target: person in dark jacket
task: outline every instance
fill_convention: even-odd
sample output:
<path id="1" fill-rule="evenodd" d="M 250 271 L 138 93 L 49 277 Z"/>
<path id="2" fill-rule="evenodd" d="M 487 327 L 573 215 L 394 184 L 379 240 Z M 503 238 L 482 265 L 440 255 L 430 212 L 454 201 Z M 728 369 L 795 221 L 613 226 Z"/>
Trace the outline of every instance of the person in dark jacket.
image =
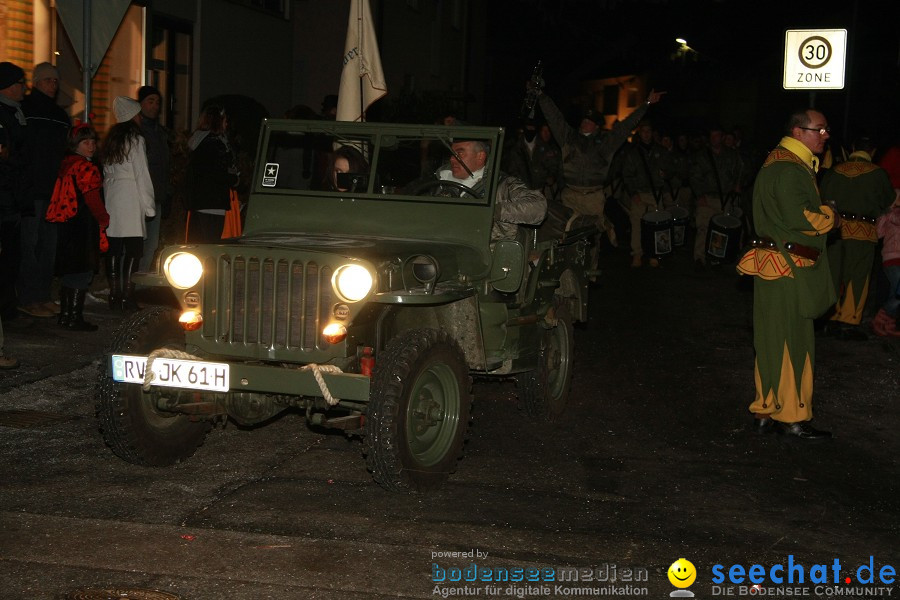
<path id="1" fill-rule="evenodd" d="M 44 216 L 50 201 L 59 168 L 66 151 L 71 119 L 56 102 L 59 85 L 59 74 L 56 67 L 47 62 L 36 65 L 33 73 L 32 90 L 21 104 L 28 124 L 26 131 L 26 150 L 28 154 L 24 188 L 25 202 L 21 225 L 21 260 L 18 284 L 19 310 L 35 317 L 55 317 L 58 309 L 51 299 L 56 251 L 56 228 L 45 221 Z"/>
<path id="2" fill-rule="evenodd" d="M 186 238 L 189 243 L 214 243 L 221 239 L 225 221 L 225 214 L 230 207 L 230 192 L 239 183 L 239 173 L 236 166 L 236 160 L 227 137 L 228 120 L 223 107 L 216 105 L 208 105 L 202 110 L 197 129 L 189 141 L 190 152 L 186 177 L 189 218 Z"/>
<path id="3" fill-rule="evenodd" d="M 139 270 L 148 272 L 159 244 L 161 223 L 168 213 L 171 196 L 170 173 L 170 161 L 169 130 L 162 125 L 159 120 L 162 103 L 162 93 L 154 86 L 143 86 L 138 90 L 137 99 L 141 106 L 141 131 L 145 140 L 148 166 L 153 186 L 156 205 L 156 215 L 146 222 L 147 231 Z"/>
<path id="4" fill-rule="evenodd" d="M 555 199 L 557 186 L 561 177 L 561 152 L 557 144 L 552 139 L 548 125 L 538 123 L 532 119 L 528 119 L 523 122 L 522 133 L 511 150 L 503 156 L 506 163 L 505 171 L 509 174 L 519 178 L 531 189 L 541 190 L 549 201 Z"/>
<path id="5" fill-rule="evenodd" d="M 26 163 L 25 142 L 27 121 L 21 108 L 21 103 L 25 96 L 25 72 L 12 62 L 0 62 L 0 317 L 8 321 L 16 318 L 18 301 L 16 291 L 20 260 L 20 230 L 23 195 L 21 191 L 23 174 Z"/>
<path id="6" fill-rule="evenodd" d="M 97 148 L 97 134 L 89 124 L 81 124 L 73 128 L 69 137 L 69 153 L 62 161 L 51 204 L 45 218 L 57 227 L 57 243 L 56 272 L 60 277 L 60 314 L 58 322 L 61 326 L 78 331 L 96 331 L 98 326 L 84 321 L 83 311 L 86 294 L 94 275 L 98 270 L 101 241 L 101 229 L 109 226 L 109 217 L 101 195 L 102 177 L 99 168 L 92 161 Z"/>

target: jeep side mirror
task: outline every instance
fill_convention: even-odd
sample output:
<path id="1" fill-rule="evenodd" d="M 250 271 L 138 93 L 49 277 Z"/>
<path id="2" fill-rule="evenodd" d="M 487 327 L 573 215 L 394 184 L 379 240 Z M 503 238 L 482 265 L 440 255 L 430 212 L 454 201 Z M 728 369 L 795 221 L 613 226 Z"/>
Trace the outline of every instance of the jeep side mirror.
<path id="1" fill-rule="evenodd" d="M 511 293 L 517 291 L 521 285 L 524 272 L 525 251 L 520 241 L 498 241 L 494 246 L 492 264 L 489 281 L 495 290 L 506 293 Z"/>

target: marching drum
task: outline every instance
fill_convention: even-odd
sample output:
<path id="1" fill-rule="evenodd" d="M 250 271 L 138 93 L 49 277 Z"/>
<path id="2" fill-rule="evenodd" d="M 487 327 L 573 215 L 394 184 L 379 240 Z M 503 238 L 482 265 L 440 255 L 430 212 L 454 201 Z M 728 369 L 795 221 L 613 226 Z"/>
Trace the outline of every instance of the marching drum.
<path id="1" fill-rule="evenodd" d="M 668 209 L 672 216 L 672 245 L 676 247 L 680 247 L 684 245 L 685 241 L 685 234 L 686 228 L 689 222 L 689 212 L 686 208 L 676 205 Z"/>
<path id="2" fill-rule="evenodd" d="M 651 257 L 658 257 L 672 252 L 672 215 L 669 211 L 649 211 L 641 217 L 641 243 L 644 253 Z"/>
<path id="3" fill-rule="evenodd" d="M 707 237 L 707 255 L 713 259 L 728 263 L 735 261 L 740 251 L 742 223 L 740 219 L 730 214 L 719 214 L 713 216 L 710 220 Z"/>

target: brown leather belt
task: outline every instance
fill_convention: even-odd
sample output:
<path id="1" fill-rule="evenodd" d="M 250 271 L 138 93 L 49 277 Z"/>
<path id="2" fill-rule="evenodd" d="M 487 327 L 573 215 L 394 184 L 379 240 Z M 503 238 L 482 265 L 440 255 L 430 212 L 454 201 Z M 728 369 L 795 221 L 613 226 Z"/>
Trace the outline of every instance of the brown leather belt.
<path id="1" fill-rule="evenodd" d="M 820 252 L 814 248 L 793 242 L 784 242 L 784 249 L 791 254 L 814 261 L 819 258 Z M 774 241 L 769 238 L 759 238 L 751 241 L 751 246 L 756 248 L 761 247 L 777 250 L 778 248 Z"/>

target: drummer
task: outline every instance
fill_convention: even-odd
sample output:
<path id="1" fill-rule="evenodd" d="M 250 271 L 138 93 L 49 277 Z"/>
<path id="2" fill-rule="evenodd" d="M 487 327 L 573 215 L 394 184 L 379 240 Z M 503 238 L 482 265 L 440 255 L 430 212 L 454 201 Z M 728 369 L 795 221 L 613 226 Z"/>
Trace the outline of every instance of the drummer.
<path id="1" fill-rule="evenodd" d="M 661 210 L 673 203 L 668 180 L 675 171 L 671 153 L 662 145 L 654 141 L 654 131 L 651 122 L 645 119 L 640 122 L 634 140 L 623 148 L 622 161 L 622 170 L 623 184 L 629 198 L 628 204 L 631 227 L 631 241 L 632 267 L 642 267 L 641 222 L 642 218 L 648 211 Z M 658 266 L 657 257 L 651 257 L 648 262 L 652 266 Z"/>
<path id="2" fill-rule="evenodd" d="M 706 241 L 709 224 L 713 216 L 724 212 L 723 208 L 726 197 L 732 193 L 740 193 L 740 181 L 742 164 L 740 156 L 734 149 L 726 147 L 723 142 L 724 132 L 720 126 L 712 126 L 709 131 L 708 146 L 697 151 L 693 156 L 690 172 L 690 183 L 696 198 L 695 218 L 696 230 L 693 257 L 698 268 L 704 268 L 706 264 Z"/>

